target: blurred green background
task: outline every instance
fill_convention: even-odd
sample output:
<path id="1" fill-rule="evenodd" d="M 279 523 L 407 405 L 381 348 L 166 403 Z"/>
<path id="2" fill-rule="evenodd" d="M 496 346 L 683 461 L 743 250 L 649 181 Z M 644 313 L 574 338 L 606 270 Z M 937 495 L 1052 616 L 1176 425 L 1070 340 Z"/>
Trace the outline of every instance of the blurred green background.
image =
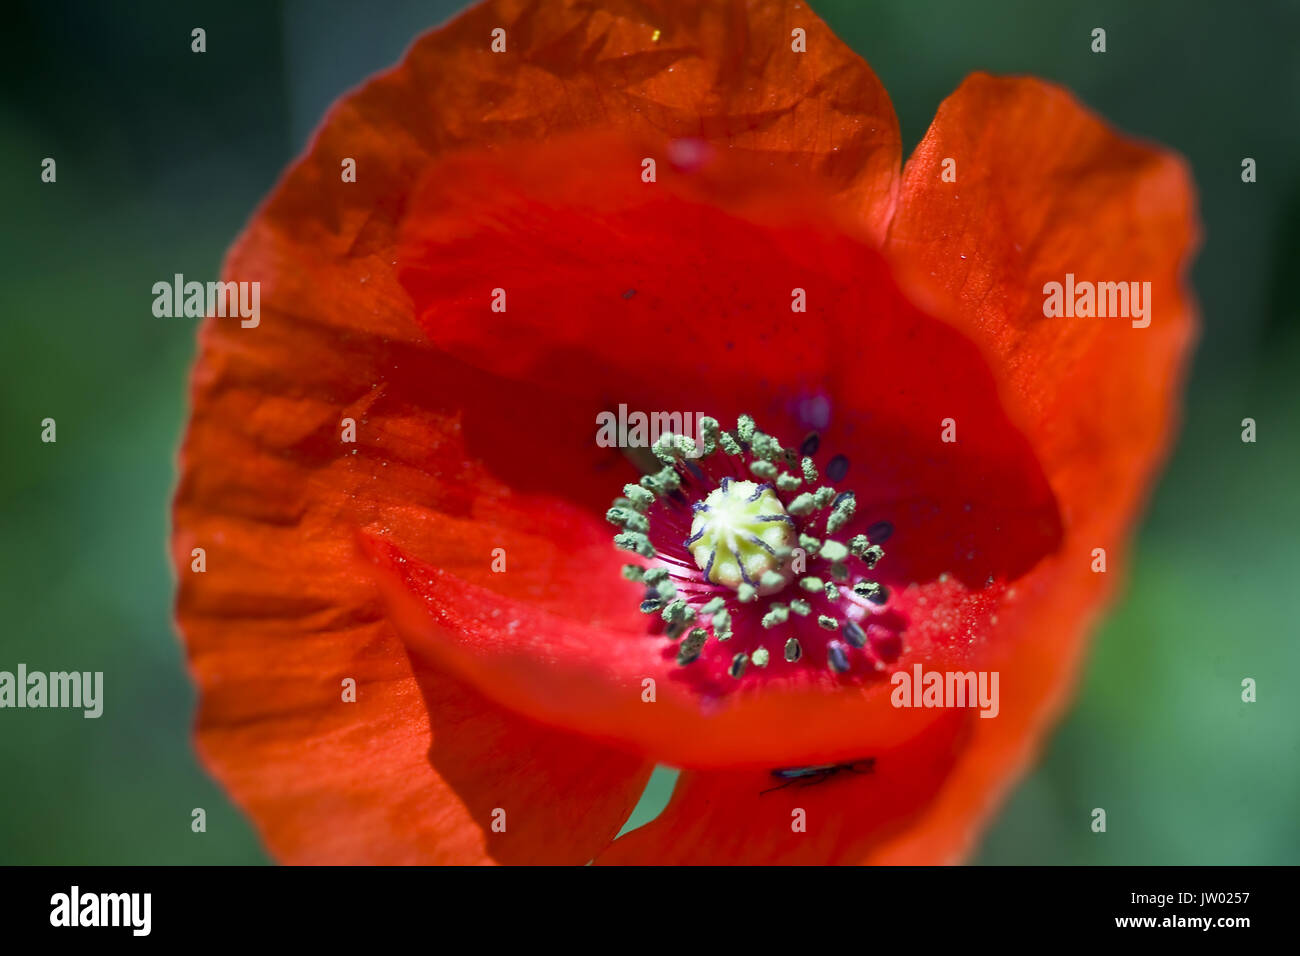
<path id="1" fill-rule="evenodd" d="M 252 830 L 198 766 L 189 742 L 194 700 L 170 620 L 172 584 L 164 549 L 195 321 L 152 317 L 150 285 L 175 273 L 215 278 L 223 251 L 335 97 L 398 58 L 415 33 L 444 21 L 460 4 L 445 2 L 56 3 L 7 3 L 0 69 L 0 181 L 4 194 L 0 268 L 0 415 L 4 466 L 0 473 L 0 668 L 103 670 L 105 716 L 87 721 L 76 711 L 0 710 L 0 863 L 229 863 L 266 861 Z M 1205 317 L 1180 443 L 1143 525 L 1127 590 L 1096 639 L 1076 702 L 1034 773 L 1019 786 L 975 858 L 982 863 L 1300 863 L 1300 643 L 1297 561 L 1300 381 L 1295 265 L 1300 259 L 1299 7 L 1295 2 L 968 2 L 932 0 L 827 0 L 812 5 L 875 68 L 893 97 L 909 152 L 941 101 L 972 70 L 1034 74 L 1063 83 L 1121 129 L 1177 148 L 1193 163 L 1207 236 L 1193 275 Z M 644 821 L 666 801 L 673 774 L 657 774 L 631 825 Z M 1258 183 L 1242 184 L 1239 165 L 1244 156 L 1258 160 Z M 41 159 L 58 159 L 58 185 L 39 182 Z M 190 29 L 206 28 L 208 53 L 190 54 Z M 191 808 L 208 809 L 207 834 L 190 832 Z M 1091 833 L 1089 812 L 1106 807 L 1109 833 Z M 1258 420 L 1258 443 L 1240 442 L 1241 418 Z M 1241 678 L 1258 680 L 1258 703 L 1240 702 Z M 58 420 L 58 444 L 40 442 L 42 418 Z M 1108 53 L 1090 53 L 1090 31 L 1107 29 Z"/>

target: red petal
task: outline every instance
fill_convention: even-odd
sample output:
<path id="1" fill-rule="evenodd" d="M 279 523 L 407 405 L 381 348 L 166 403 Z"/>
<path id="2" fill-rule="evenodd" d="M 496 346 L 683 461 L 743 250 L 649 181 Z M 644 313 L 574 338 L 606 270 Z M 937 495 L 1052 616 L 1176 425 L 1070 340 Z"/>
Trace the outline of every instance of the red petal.
<path id="1" fill-rule="evenodd" d="M 673 865 L 843 864 L 863 862 L 916 819 L 941 787 L 970 732 L 970 724 L 983 722 L 967 711 L 941 711 L 924 731 L 894 746 L 870 751 L 871 766 L 861 760 L 830 775 L 812 774 L 786 780 L 766 771 L 688 771 L 681 774 L 669 804 L 658 818 L 619 839 L 595 860 L 598 864 Z"/>
<path id="2" fill-rule="evenodd" d="M 1128 533 L 1174 430 L 1177 401 L 1195 328 L 1195 310 L 1184 275 L 1199 234 L 1186 164 L 1170 153 L 1136 143 L 1113 132 L 1062 90 L 1040 81 L 975 75 L 947 100 L 905 170 L 905 185 L 887 249 L 896 260 L 940 285 L 957 303 L 958 325 L 985 348 L 1002 380 L 1004 400 L 1031 440 L 1061 507 L 1066 534 L 1062 550 L 1015 586 L 1019 597 L 1001 616 L 1003 633 L 987 666 L 1001 670 L 1002 712 L 998 719 L 976 721 L 971 744 L 921 822 L 870 857 L 877 862 L 941 861 L 969 847 L 980 824 L 1033 755 L 1072 687 L 1085 636 L 1124 565 Z M 1063 280 L 1067 271 L 1090 281 L 1151 281 L 1154 312 L 1149 328 L 1135 328 L 1125 319 L 1043 317 L 1043 284 Z M 1107 551 L 1107 574 L 1091 572 L 1094 548 Z M 957 183 L 942 182 L 943 159 L 956 159 Z"/>
<path id="3" fill-rule="evenodd" d="M 651 766 L 565 733 L 551 731 L 495 706 L 461 681 L 412 664 L 373 601 L 368 578 L 347 556 L 345 545 L 322 532 L 314 550 L 293 545 L 300 528 L 252 529 L 246 516 L 197 516 L 181 505 L 188 530 L 178 538 L 178 561 L 189 560 L 188 545 L 206 546 L 207 572 L 193 575 L 185 565 L 180 611 L 189 636 L 194 677 L 207 691 L 201 699 L 198 729 L 201 753 L 257 823 L 268 848 L 280 861 L 293 863 L 584 862 L 616 833 L 638 798 Z M 497 807 L 507 814 L 504 834 L 491 829 Z M 356 681 L 356 703 L 344 702 L 345 678 Z M 576 803 L 552 799 L 562 791 Z"/>

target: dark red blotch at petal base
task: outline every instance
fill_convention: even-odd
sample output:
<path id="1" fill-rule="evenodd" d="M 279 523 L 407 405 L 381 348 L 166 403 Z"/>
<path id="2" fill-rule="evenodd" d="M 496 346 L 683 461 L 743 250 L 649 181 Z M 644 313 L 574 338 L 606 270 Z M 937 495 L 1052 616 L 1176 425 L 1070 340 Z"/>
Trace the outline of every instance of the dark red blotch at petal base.
<path id="1" fill-rule="evenodd" d="M 1059 531 L 1054 502 L 1025 441 L 1005 419 L 992 377 L 975 347 L 901 297 L 879 254 L 805 189 L 785 177 L 740 175 L 721 154 L 683 168 L 673 165 L 671 144 L 636 144 L 608 136 L 571 138 L 532 150 L 456 157 L 432 171 L 407 211 L 398 270 L 431 341 L 474 368 L 533 385 L 542 409 L 563 394 L 587 405 L 577 423 L 530 415 L 514 423 L 519 432 L 554 435 L 554 451 L 527 461 L 558 499 L 588 463 L 569 449 L 594 443 L 598 413 L 605 409 L 696 410 L 727 420 L 744 408 L 789 445 L 810 429 L 809 408 L 819 409 L 823 463 L 836 453 L 847 457 L 860 511 L 845 538 L 885 519 L 896 528 L 879 578 L 892 589 L 891 608 L 906 648 L 898 665 L 971 666 L 984 652 L 988 627 L 1012 582 L 1055 546 Z M 468 588 L 426 556 L 399 545 L 379 560 L 424 603 L 424 617 L 407 605 L 395 617 L 412 648 L 469 678 L 493 698 L 538 718 L 686 766 L 780 765 L 851 756 L 916 734 L 932 716 L 890 706 L 888 674 L 864 668 L 838 676 L 822 660 L 777 664 L 738 684 L 717 655 L 684 668 L 675 665 L 675 645 L 648 631 L 637 587 L 620 579 L 617 568 L 627 556 L 611 550 L 606 569 L 576 568 L 564 587 L 565 606 L 539 610 L 500 594 Z M 609 498 L 639 475 L 611 448 L 607 470 Z M 614 624 L 593 622 L 588 606 L 619 593 L 628 611 Z M 575 520 L 577 526 L 608 529 L 599 507 Z M 663 159 L 653 184 L 639 176 L 646 156 Z M 941 441 L 946 418 L 960 423 L 961 441 Z M 641 694 L 647 677 L 657 682 L 658 701 L 649 707 Z M 791 311 L 793 289 L 804 289 L 808 312 Z M 491 309 L 497 288 L 505 294 L 505 312 Z"/>

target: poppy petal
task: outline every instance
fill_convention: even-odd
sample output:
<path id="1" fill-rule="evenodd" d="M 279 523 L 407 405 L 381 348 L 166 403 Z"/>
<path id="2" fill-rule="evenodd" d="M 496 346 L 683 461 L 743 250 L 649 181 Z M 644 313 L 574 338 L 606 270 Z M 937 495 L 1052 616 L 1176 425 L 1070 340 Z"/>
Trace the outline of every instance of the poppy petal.
<path id="1" fill-rule="evenodd" d="M 595 859 L 598 865 L 817 865 L 861 862 L 915 820 L 942 786 L 970 733 L 973 714 L 949 709 L 914 737 L 829 768 L 806 767 L 783 770 L 683 771 L 668 805 L 653 821 L 621 837 Z"/>
<path id="2" fill-rule="evenodd" d="M 353 487 L 365 487 L 364 467 L 349 477 L 296 460 L 293 447 L 268 443 L 294 419 L 273 419 L 274 394 L 265 393 L 264 413 L 252 415 L 245 402 L 259 394 L 249 381 L 206 402 L 207 414 L 192 426 L 186 454 L 206 456 L 207 466 L 190 472 L 177 498 L 176 559 L 182 575 L 178 612 L 188 639 L 193 677 L 202 690 L 196 736 L 205 761 L 255 820 L 270 851 L 281 861 L 302 863 L 509 862 L 584 862 L 618 830 L 637 800 L 651 768 L 648 763 L 547 728 L 498 707 L 461 681 L 412 662 L 383 616 L 369 574 L 349 540 L 359 518 L 337 513 Z M 371 406 L 377 428 L 401 426 L 400 416 L 384 417 L 382 406 Z M 302 336 L 282 340 L 285 352 L 268 349 L 269 371 Z M 208 359 L 220 366 L 232 353 L 213 348 Z M 252 420 L 258 420 L 257 446 L 244 433 Z M 201 571 L 193 571 L 193 548 L 203 548 Z M 569 794 L 584 808 L 553 799 L 556 792 Z M 493 830 L 502 811 L 506 830 Z"/>
<path id="3" fill-rule="evenodd" d="M 1016 585 L 1018 597 L 1001 616 L 1008 640 L 996 642 L 989 666 L 1001 669 L 1002 707 L 997 720 L 977 721 L 971 743 L 922 822 L 870 858 L 877 862 L 943 861 L 968 851 L 980 825 L 1037 751 L 1044 733 L 1066 704 L 1089 631 L 1125 563 L 1128 533 L 1175 432 L 1177 401 L 1197 323 L 1185 271 L 1199 239 L 1192 184 L 1184 161 L 1166 151 L 1135 142 L 1111 130 L 1066 92 L 1042 81 L 973 75 L 941 106 L 932 127 L 907 164 L 897 213 L 886 249 L 900 267 L 939 283 L 956 305 L 948 314 L 986 351 L 1002 383 L 1005 403 L 1034 446 L 1060 506 L 1066 534 L 1061 551 Z M 1126 317 L 1044 317 L 1045 283 L 1064 282 L 1066 273 L 1091 282 L 1150 281 L 1150 325 L 1138 328 Z M 955 159 L 957 183 L 943 181 L 946 159 Z M 1105 573 L 1097 573 L 1097 549 L 1105 549 Z"/>

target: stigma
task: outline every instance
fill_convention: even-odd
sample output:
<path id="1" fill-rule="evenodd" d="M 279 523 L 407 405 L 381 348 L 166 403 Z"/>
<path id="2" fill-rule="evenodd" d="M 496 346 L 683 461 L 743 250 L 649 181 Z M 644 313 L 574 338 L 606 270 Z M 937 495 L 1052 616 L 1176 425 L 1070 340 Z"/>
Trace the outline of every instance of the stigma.
<path id="1" fill-rule="evenodd" d="M 794 542 L 794 522 L 770 485 L 761 485 L 749 480 L 738 481 L 723 477 L 719 486 L 709 493 L 703 502 L 695 502 L 691 534 L 685 543 L 708 582 L 722 584 L 734 590 L 745 584 L 756 587 L 759 596 L 781 591 L 789 581 L 789 575 L 783 572 L 781 553 L 788 553 Z"/>

